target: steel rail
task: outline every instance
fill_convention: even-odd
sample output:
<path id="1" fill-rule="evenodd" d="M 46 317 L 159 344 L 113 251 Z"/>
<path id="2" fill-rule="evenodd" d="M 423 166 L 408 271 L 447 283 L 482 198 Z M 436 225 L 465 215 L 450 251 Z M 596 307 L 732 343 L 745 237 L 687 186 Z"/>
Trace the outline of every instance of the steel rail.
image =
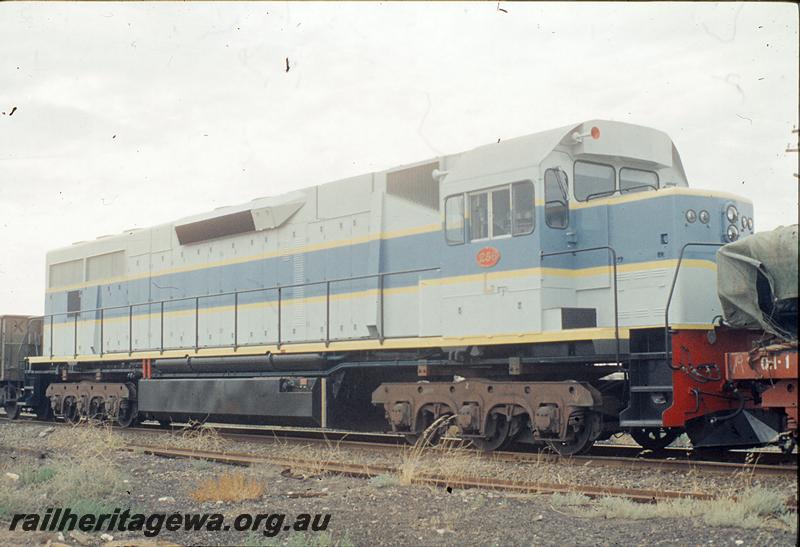
<path id="1" fill-rule="evenodd" d="M 535 481 L 522 481 L 484 477 L 473 477 L 453 476 L 427 472 L 420 472 L 409 481 L 414 484 L 466 489 L 476 488 L 499 491 L 531 494 L 578 493 L 594 498 L 611 496 L 629 499 L 633 501 L 649 503 L 679 499 L 714 500 L 718 496 L 705 492 L 643 489 L 579 484 L 578 483 L 558 484 Z M 298 469 L 311 469 L 317 472 L 331 473 L 360 478 L 370 478 L 381 475 L 402 473 L 400 467 L 391 465 L 350 463 L 310 459 L 264 456 L 227 452 L 170 448 L 138 444 L 129 444 L 126 449 L 155 456 L 174 458 L 200 459 L 235 465 L 248 466 L 262 464 L 275 465 Z M 785 502 L 786 507 L 796 507 L 796 500 L 788 498 Z"/>
<path id="2" fill-rule="evenodd" d="M 735 454 L 745 460 L 752 458 L 753 462 L 726 461 L 703 459 L 696 459 L 691 450 L 674 448 L 665 450 L 660 453 L 644 453 L 642 447 L 625 445 L 595 445 L 589 454 L 566 457 L 550 452 L 498 451 L 486 453 L 474 452 L 484 458 L 509 463 L 531 464 L 554 463 L 569 465 L 664 469 L 689 470 L 728 474 L 743 471 L 761 476 L 777 476 L 796 477 L 798 470 L 797 465 L 759 463 L 760 458 L 772 460 L 771 456 L 786 458 L 783 454 L 771 452 L 728 452 L 723 455 L 728 458 Z M 283 428 L 271 428 L 257 429 L 250 427 L 213 426 L 213 430 L 221 437 L 237 442 L 269 443 L 276 442 L 309 443 L 374 451 L 401 451 L 409 448 L 402 437 L 396 435 L 341 431 Z M 187 430 L 187 427 L 174 427 L 167 429 L 154 425 L 143 424 L 135 427 L 117 428 L 118 431 L 151 434 L 164 434 Z M 49 425 L 66 426 L 67 422 L 50 422 Z M 442 449 L 434 446 L 427 449 L 434 453 Z"/>
<path id="3" fill-rule="evenodd" d="M 752 463 L 694 459 L 686 456 L 687 450 L 673 450 L 684 457 L 666 454 L 662 457 L 639 454 L 644 450 L 639 447 L 624 447 L 631 455 L 627 456 L 619 455 L 619 447 L 598 445 L 593 448 L 590 454 L 566 457 L 547 452 L 516 452 L 512 451 L 474 452 L 484 458 L 510 463 L 536 464 L 543 463 L 556 463 L 570 465 L 590 465 L 594 466 L 675 469 L 685 471 L 689 469 L 728 474 L 738 471 L 746 471 L 760 476 L 767 475 L 793 477 L 797 475 L 798 466 L 760 463 L 756 460 Z M 370 450 L 395 451 L 407 448 L 402 439 L 391 437 L 389 442 L 384 438 L 377 441 L 351 440 L 344 434 L 337 439 L 332 439 L 326 436 L 312 437 L 282 436 L 235 432 L 228 429 L 216 429 L 217 434 L 232 441 L 261 443 L 279 438 L 281 443 L 287 440 L 298 443 L 308 442 L 333 446 L 343 446 Z M 438 447 L 430 447 L 431 452 L 436 453 Z M 746 459 L 751 453 L 741 453 Z M 141 431 L 153 431 L 145 428 Z M 362 435 L 362 439 L 371 437 Z"/>

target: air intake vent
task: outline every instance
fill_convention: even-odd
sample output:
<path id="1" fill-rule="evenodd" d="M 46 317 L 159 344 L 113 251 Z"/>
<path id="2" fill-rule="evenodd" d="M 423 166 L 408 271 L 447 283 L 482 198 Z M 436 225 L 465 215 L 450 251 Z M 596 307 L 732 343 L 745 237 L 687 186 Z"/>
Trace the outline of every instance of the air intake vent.
<path id="1" fill-rule="evenodd" d="M 415 203 L 435 210 L 439 210 L 439 182 L 432 177 L 432 172 L 440 167 L 438 161 L 387 173 L 387 192 L 391 194 Z"/>
<path id="2" fill-rule="evenodd" d="M 255 231 L 256 227 L 250 210 L 248 210 L 221 216 L 215 217 L 186 224 L 175 226 L 177 236 L 181 245 L 193 243 L 236 234 Z"/>

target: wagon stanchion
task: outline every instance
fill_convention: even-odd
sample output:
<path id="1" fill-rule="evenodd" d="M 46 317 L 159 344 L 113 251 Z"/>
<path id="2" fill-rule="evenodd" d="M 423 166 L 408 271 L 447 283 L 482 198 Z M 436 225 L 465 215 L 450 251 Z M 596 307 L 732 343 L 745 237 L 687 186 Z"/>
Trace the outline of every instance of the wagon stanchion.
<path id="1" fill-rule="evenodd" d="M 677 280 L 686 249 L 693 246 L 706 247 L 722 247 L 724 243 L 691 242 L 683 245 L 680 252 L 671 284 L 665 308 L 664 338 L 665 348 L 664 348 L 667 364 L 672 368 L 671 357 L 671 350 L 669 322 L 669 312 L 675 289 Z"/>

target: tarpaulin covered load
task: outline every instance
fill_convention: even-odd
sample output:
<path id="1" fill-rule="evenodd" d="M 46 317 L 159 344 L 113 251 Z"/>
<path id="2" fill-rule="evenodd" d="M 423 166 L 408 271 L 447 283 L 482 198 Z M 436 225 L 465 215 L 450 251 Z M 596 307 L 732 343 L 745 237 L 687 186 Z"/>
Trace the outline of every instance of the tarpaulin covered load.
<path id="1" fill-rule="evenodd" d="M 717 266 L 718 290 L 725 321 L 734 327 L 760 329 L 784 338 L 797 340 L 798 258 L 798 226 L 797 224 L 753 235 L 723 246 L 717 252 Z"/>

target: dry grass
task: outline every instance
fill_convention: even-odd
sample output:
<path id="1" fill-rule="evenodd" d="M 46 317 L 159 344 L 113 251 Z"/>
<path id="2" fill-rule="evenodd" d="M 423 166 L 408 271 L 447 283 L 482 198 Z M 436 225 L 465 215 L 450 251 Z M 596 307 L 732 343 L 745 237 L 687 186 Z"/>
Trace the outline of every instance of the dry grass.
<path id="1" fill-rule="evenodd" d="M 228 447 L 229 442 L 220 435 L 216 428 L 205 424 L 201 425 L 194 423 L 190 423 L 181 429 L 170 434 L 166 444 L 168 447 L 199 451 L 225 452 Z"/>
<path id="2" fill-rule="evenodd" d="M 477 452 L 462 441 L 443 440 L 437 445 L 433 445 L 433 439 L 437 432 L 447 427 L 454 418 L 453 416 L 442 416 L 428 427 L 413 446 L 403 451 L 398 468 L 398 480 L 401 485 L 411 485 L 423 476 L 433 474 L 448 480 L 454 481 L 462 478 L 472 478 L 482 474 L 479 464 L 485 462 L 484 458 Z"/>
<path id="3" fill-rule="evenodd" d="M 334 442 L 326 439 L 326 443 L 324 447 L 312 444 L 295 444 L 276 438 L 275 442 L 280 448 L 280 455 L 293 460 L 300 460 L 291 469 L 292 474 L 307 478 L 324 476 L 328 473 L 327 469 L 329 464 L 333 463 L 352 462 L 352 455 L 343 450 L 340 444 L 344 438 Z"/>
<path id="4" fill-rule="evenodd" d="M 84 422 L 72 426 L 56 428 L 47 438 L 47 446 L 60 454 L 69 454 L 78 459 L 98 459 L 107 460 L 111 458 L 114 452 L 125 446 L 125 440 L 108 424 L 100 424 L 92 422 Z"/>
<path id="5" fill-rule="evenodd" d="M 197 488 L 190 493 L 191 498 L 198 502 L 213 501 L 239 501 L 259 499 L 263 494 L 265 489 L 262 482 L 240 472 L 227 472 L 215 478 L 202 481 Z"/>
<path id="6" fill-rule="evenodd" d="M 382 474 L 372 477 L 369 481 L 370 485 L 374 486 L 376 488 L 381 488 L 394 486 L 398 486 L 400 483 L 397 477 L 387 474 Z"/>
<path id="7" fill-rule="evenodd" d="M 113 460 L 114 453 L 125 444 L 122 438 L 109 427 L 88 423 L 72 427 L 57 428 L 46 440 L 55 455 L 46 463 L 36 460 L 10 462 L 3 466 L 4 470 L 20 475 L 20 481 L 4 481 L 0 488 L 0 513 L 40 511 L 47 507 L 58 505 L 69 507 L 75 512 L 82 513 L 96 512 L 108 507 L 116 494 L 124 490 L 124 476 Z"/>
<path id="8" fill-rule="evenodd" d="M 411 485 L 420 474 L 425 467 L 424 457 L 432 447 L 433 438 L 441 428 L 454 418 L 450 416 L 442 416 L 431 424 L 420 436 L 411 448 L 404 450 L 398 472 L 400 484 L 405 485 Z"/>
<path id="9" fill-rule="evenodd" d="M 612 497 L 602 498 L 594 502 L 589 510 L 588 515 L 609 518 L 619 518 L 635 520 L 643 519 L 672 518 L 702 519 L 705 524 L 715 527 L 757 528 L 768 527 L 777 527 L 788 528 L 795 534 L 797 514 L 785 509 L 783 495 L 757 486 L 739 492 L 737 497 L 722 497 L 712 500 L 674 500 L 652 504 L 636 503 L 626 499 Z"/>
<path id="10" fill-rule="evenodd" d="M 587 506 L 592 500 L 587 496 L 574 492 L 569 492 L 564 494 L 559 493 L 555 493 L 550 496 L 550 501 L 551 505 L 559 507 L 580 506 Z"/>

